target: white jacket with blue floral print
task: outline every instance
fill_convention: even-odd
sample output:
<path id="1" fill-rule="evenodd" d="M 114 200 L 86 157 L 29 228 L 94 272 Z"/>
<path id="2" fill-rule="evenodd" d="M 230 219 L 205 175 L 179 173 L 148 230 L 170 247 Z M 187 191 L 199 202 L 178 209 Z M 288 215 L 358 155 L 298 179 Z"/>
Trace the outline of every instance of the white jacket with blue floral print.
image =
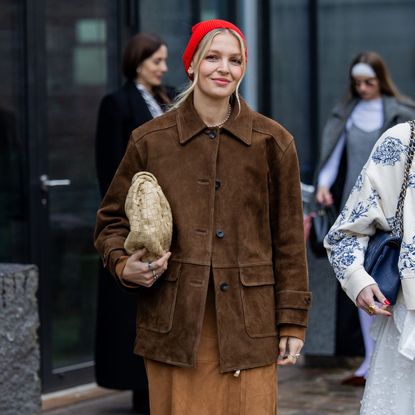
<path id="1" fill-rule="evenodd" d="M 343 289 L 354 302 L 362 289 L 371 284 L 375 283 L 374 279 L 366 272 L 363 266 L 366 247 L 370 236 L 374 234 L 377 228 L 388 231 L 391 227 L 395 214 L 404 174 L 404 169 L 410 136 L 410 127 L 408 123 L 401 123 L 387 130 L 376 143 L 368 160 L 361 172 L 343 210 L 325 238 L 325 246 L 327 250 L 329 260 Z M 403 239 L 401 247 L 399 263 L 404 301 L 408 310 L 415 310 L 415 160 L 411 168 L 407 192 L 404 204 L 403 223 Z"/>

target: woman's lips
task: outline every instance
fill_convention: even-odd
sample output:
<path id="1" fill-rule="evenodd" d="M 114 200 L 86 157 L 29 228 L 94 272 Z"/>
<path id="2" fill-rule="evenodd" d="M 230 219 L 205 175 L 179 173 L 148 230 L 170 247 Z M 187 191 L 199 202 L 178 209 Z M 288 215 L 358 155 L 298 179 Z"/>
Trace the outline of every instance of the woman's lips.
<path id="1" fill-rule="evenodd" d="M 229 84 L 231 82 L 227 79 L 221 78 L 215 78 L 211 79 L 218 85 L 221 86 L 225 86 Z"/>

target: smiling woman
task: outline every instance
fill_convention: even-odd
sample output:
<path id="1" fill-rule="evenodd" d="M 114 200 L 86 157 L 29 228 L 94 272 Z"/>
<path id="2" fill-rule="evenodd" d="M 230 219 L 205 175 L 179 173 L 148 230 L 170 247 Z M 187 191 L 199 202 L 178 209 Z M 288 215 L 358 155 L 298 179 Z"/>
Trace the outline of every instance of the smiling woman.
<path id="1" fill-rule="evenodd" d="M 237 26 L 222 20 L 209 20 L 195 25 L 183 56 L 184 67 L 190 82 L 168 113 L 133 131 L 129 146 L 98 213 L 95 244 L 107 267 L 121 283 L 135 288 L 138 296 L 137 335 L 134 352 L 144 357 L 149 382 L 151 415 L 174 415 L 245 414 L 267 415 L 276 413 L 276 363 L 283 365 L 295 364 L 302 348 L 311 298 L 308 287 L 303 230 L 303 218 L 298 163 L 293 137 L 281 125 L 251 110 L 237 92 L 246 69 L 247 54 L 245 38 Z M 170 251 L 151 263 L 142 262 L 144 253 L 140 250 L 128 257 L 123 245 L 130 229 L 123 206 L 132 179 L 136 171 L 149 171 L 156 177 L 171 206 L 173 219 L 173 237 Z"/>
<path id="2" fill-rule="evenodd" d="M 144 60 L 136 69 L 137 75 L 136 79 L 137 83 L 142 84 L 148 91 L 152 91 L 156 87 L 161 85 L 163 75 L 167 72 L 167 48 L 163 43 L 152 55 Z"/>
<path id="3" fill-rule="evenodd" d="M 207 126 L 219 126 L 229 111 L 229 97 L 234 96 L 240 106 L 238 89 L 246 70 L 247 54 L 246 42 L 242 33 L 235 25 L 231 28 L 217 28 L 213 29 L 200 38 L 201 23 L 193 27 L 193 34 L 183 55 L 184 66 L 191 83 L 178 97 L 173 108 L 178 108 L 193 92 L 195 106 Z"/>
<path id="4" fill-rule="evenodd" d="M 224 31 L 221 33 L 217 33 L 213 38 L 209 49 L 200 63 L 197 71 L 198 75 L 198 80 L 195 86 L 194 93 L 194 100 L 196 109 L 199 113 L 203 121 L 208 125 L 221 125 L 224 116 L 228 115 L 229 98 L 237 88 L 244 74 L 244 68 L 240 45 L 237 37 L 228 31 Z M 194 71 L 191 64 L 189 70 Z M 212 111 L 206 111 L 206 109 L 212 109 Z"/>

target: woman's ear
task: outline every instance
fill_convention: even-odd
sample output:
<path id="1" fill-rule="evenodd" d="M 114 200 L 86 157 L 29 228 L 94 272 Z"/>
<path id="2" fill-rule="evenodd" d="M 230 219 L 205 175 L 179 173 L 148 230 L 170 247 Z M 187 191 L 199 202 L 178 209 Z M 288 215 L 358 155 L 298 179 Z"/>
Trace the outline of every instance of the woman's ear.
<path id="1" fill-rule="evenodd" d="M 191 66 L 189 67 L 187 72 L 188 72 L 189 77 L 193 77 L 194 73 L 194 71 L 192 67 Z"/>

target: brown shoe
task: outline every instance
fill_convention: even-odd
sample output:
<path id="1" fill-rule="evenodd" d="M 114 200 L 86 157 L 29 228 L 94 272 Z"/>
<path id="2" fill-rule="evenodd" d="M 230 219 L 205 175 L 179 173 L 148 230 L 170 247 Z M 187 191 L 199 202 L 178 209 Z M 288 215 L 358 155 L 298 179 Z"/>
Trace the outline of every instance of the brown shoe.
<path id="1" fill-rule="evenodd" d="M 365 377 L 352 375 L 352 376 L 346 378 L 341 381 L 342 386 L 343 385 L 346 385 L 360 387 L 364 387 L 366 382 L 366 379 L 364 378 Z"/>

